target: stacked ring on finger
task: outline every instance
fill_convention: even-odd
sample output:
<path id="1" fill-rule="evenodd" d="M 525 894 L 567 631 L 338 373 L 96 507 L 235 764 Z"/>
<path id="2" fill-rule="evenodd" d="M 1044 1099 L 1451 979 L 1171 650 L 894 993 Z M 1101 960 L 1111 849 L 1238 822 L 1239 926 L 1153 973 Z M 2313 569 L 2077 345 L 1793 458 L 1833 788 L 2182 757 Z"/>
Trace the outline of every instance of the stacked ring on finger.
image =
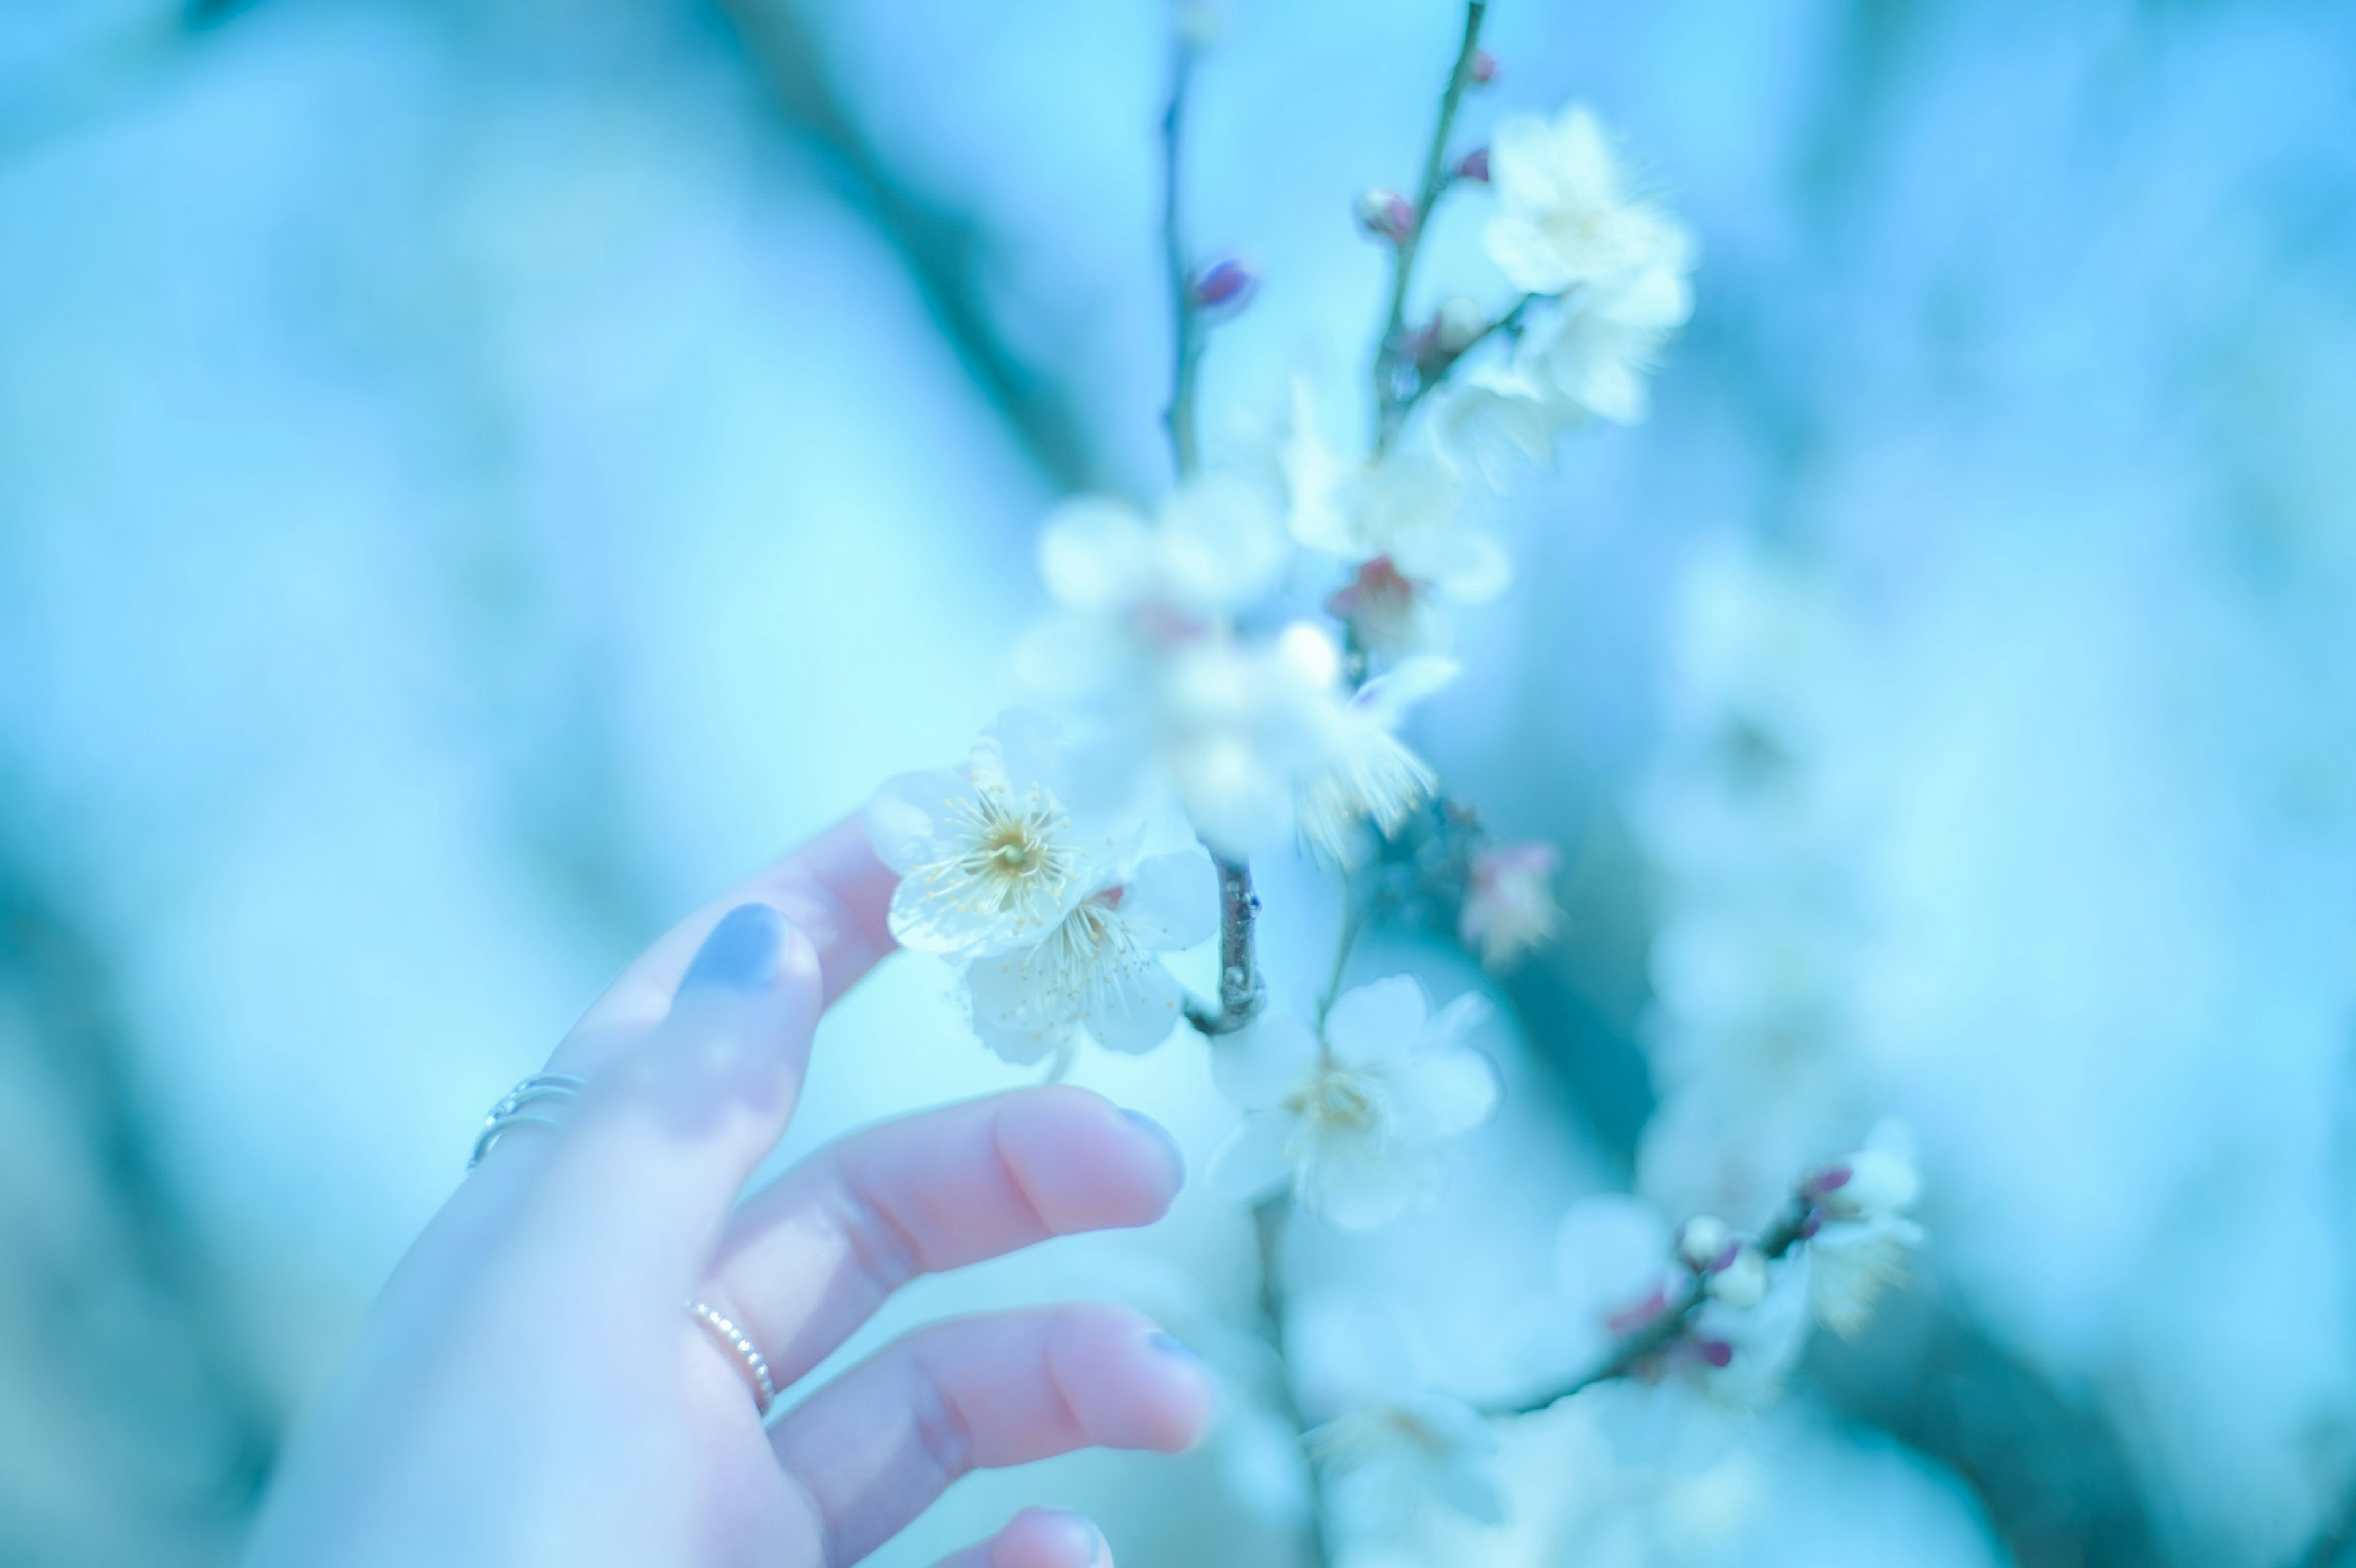
<path id="1" fill-rule="evenodd" d="M 735 1355 L 753 1381 L 757 1415 L 766 1422 L 776 1404 L 777 1393 L 768 1362 L 738 1325 L 703 1302 L 691 1299 L 685 1303 L 686 1308 Z"/>
<path id="2" fill-rule="evenodd" d="M 560 1125 L 548 1112 L 558 1104 L 575 1098 L 585 1086 L 585 1080 L 572 1074 L 543 1072 L 522 1080 L 491 1108 L 475 1143 L 466 1168 L 470 1171 L 478 1166 L 498 1138 L 514 1125 L 528 1125 L 554 1128 Z M 536 1105 L 543 1107 L 538 1113 L 528 1108 Z"/>

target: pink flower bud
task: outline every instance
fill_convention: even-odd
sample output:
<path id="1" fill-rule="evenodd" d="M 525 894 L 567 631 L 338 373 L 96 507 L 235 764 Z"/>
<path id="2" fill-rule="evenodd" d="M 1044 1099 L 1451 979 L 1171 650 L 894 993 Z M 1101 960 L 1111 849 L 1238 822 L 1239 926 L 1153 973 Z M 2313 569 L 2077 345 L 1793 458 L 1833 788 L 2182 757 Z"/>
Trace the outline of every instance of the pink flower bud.
<path id="1" fill-rule="evenodd" d="M 1694 1352 L 1698 1359 L 1713 1368 L 1723 1369 L 1730 1364 L 1734 1354 L 1733 1346 L 1724 1341 L 1697 1337 L 1691 1343 Z"/>
<path id="2" fill-rule="evenodd" d="M 1469 65 L 1467 75 L 1472 83 L 1483 86 L 1493 83 L 1500 73 L 1496 58 L 1487 49 L 1476 49 Z"/>
<path id="3" fill-rule="evenodd" d="M 1418 228 L 1418 216 L 1414 206 L 1397 192 L 1375 187 L 1360 195 L 1355 207 L 1356 219 L 1368 233 L 1402 244 Z"/>
<path id="4" fill-rule="evenodd" d="M 1475 148 L 1467 154 L 1455 165 L 1454 173 L 1457 178 L 1486 184 L 1491 180 L 1491 157 L 1489 148 Z"/>
<path id="5" fill-rule="evenodd" d="M 1483 965 L 1494 972 L 1505 972 L 1555 934 L 1562 915 L 1551 886 L 1560 862 L 1558 850 L 1542 841 L 1499 845 L 1480 853 L 1473 863 L 1459 923 L 1459 939 L 1478 951 Z"/>
<path id="6" fill-rule="evenodd" d="M 1417 585 L 1400 574 L 1387 556 L 1377 556 L 1361 564 L 1354 579 L 1326 598 L 1326 611 L 1349 624 L 1359 646 L 1376 654 L 1392 654 L 1407 651 L 1416 645 L 1422 607 Z"/>
<path id="7" fill-rule="evenodd" d="M 1189 288 L 1194 304 L 1202 309 L 1240 308 L 1257 288 L 1258 277 L 1239 261 L 1233 258 L 1224 258 L 1210 264 L 1196 274 Z"/>

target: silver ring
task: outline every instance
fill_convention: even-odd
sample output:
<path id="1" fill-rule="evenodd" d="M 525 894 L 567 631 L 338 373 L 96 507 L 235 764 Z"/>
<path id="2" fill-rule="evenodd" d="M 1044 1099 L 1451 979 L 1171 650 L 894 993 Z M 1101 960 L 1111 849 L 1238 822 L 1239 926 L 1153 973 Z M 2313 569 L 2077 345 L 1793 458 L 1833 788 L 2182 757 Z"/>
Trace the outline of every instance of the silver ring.
<path id="1" fill-rule="evenodd" d="M 737 1325 L 701 1301 L 690 1300 L 685 1303 L 687 1309 L 736 1356 L 755 1383 L 756 1412 L 765 1423 L 776 1402 L 776 1389 L 766 1360 Z"/>
<path id="2" fill-rule="evenodd" d="M 524 1079 L 491 1108 L 477 1138 L 466 1168 L 471 1172 L 482 1160 L 500 1136 L 514 1125 L 528 1125 L 554 1128 L 560 1124 L 551 1115 L 528 1112 L 526 1106 L 573 1099 L 585 1086 L 585 1080 L 573 1074 L 544 1072 Z"/>

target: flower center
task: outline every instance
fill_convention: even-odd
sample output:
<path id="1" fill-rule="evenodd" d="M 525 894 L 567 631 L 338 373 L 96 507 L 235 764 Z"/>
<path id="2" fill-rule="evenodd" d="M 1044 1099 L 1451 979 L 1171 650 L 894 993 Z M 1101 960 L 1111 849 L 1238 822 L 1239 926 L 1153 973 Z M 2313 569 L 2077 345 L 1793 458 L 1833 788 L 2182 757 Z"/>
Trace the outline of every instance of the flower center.
<path id="1" fill-rule="evenodd" d="M 1341 1065 L 1329 1063 L 1320 1068 L 1315 1078 L 1292 1097 L 1290 1107 L 1298 1115 L 1331 1128 L 1360 1130 L 1373 1126 L 1380 1117 L 1378 1104 L 1357 1074 Z"/>
<path id="2" fill-rule="evenodd" d="M 928 876 L 942 896 L 972 912 L 1013 916 L 1018 928 L 1052 916 L 1075 870 L 1072 855 L 1061 837 L 1068 820 L 1053 801 L 1035 789 L 1029 803 L 1019 803 L 1001 790 L 981 789 L 964 805 L 960 849 L 931 869 Z"/>

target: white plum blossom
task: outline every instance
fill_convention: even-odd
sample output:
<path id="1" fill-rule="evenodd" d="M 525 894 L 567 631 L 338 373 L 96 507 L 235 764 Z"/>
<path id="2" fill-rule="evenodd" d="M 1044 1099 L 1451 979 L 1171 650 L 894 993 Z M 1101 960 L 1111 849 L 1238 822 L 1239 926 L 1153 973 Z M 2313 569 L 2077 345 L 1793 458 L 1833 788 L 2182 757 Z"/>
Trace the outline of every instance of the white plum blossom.
<path id="1" fill-rule="evenodd" d="M 1391 1402 L 1348 1412 L 1312 1430 L 1305 1437 L 1312 1457 L 1333 1473 L 1337 1504 L 1363 1533 L 1379 1537 L 1408 1522 L 1428 1499 L 1484 1524 L 1500 1524 L 1505 1518 L 1505 1499 L 1493 1468 L 1499 1440 L 1487 1419 L 1465 1401 L 1434 1389 L 1402 1393 Z"/>
<path id="2" fill-rule="evenodd" d="M 1400 1314 L 1365 1299 L 1317 1295 L 1294 1307 L 1286 1327 L 1299 1404 L 1316 1424 L 1302 1437 L 1324 1477 L 1337 1512 L 1356 1538 L 1380 1541 L 1394 1536 L 1432 1504 L 1485 1524 L 1503 1523 L 1507 1510 L 1494 1463 L 1500 1443 L 1490 1422 L 1468 1403 L 1430 1381 L 1431 1360 Z"/>
<path id="3" fill-rule="evenodd" d="M 1055 719 L 1034 709 L 1017 709 L 1004 713 L 977 740 L 968 768 L 905 773 L 884 783 L 866 811 L 869 835 L 879 859 L 902 875 L 889 907 L 889 928 L 902 945 L 958 960 L 1040 941 L 1105 881 L 1104 873 L 1131 850 L 1138 830 L 1118 818 L 1077 808 L 1073 756 Z"/>
<path id="4" fill-rule="evenodd" d="M 1347 1230 L 1370 1230 L 1435 1199 L 1445 1179 L 1451 1143 L 1489 1118 L 1500 1093 L 1495 1071 L 1488 1059 L 1462 1040 L 1489 1012 L 1485 998 L 1470 992 L 1434 1014 L 1419 982 L 1399 976 L 1344 993 L 1334 1001 L 1320 1032 L 1297 1016 L 1272 1013 L 1215 1043 L 1214 1073 L 1222 1091 L 1249 1113 L 1215 1157 L 1213 1181 L 1227 1196 L 1248 1200 L 1288 1183 L 1298 1203 Z"/>
<path id="5" fill-rule="evenodd" d="M 1326 443 L 1318 432 L 1305 394 L 1297 390 L 1292 430 L 1283 450 L 1293 538 L 1305 548 L 1332 555 L 1356 569 L 1351 581 L 1327 600 L 1327 608 L 1348 624 L 1358 647 L 1392 657 L 1445 647 L 1451 629 L 1436 601 L 1472 607 L 1494 600 L 1511 582 L 1511 562 L 1497 542 L 1461 521 L 1461 482 L 1452 465 L 1420 442 L 1363 463 L 1344 457 Z"/>
<path id="6" fill-rule="evenodd" d="M 1551 889 L 1560 860 L 1555 846 L 1539 840 L 1493 846 L 1479 852 L 1472 862 L 1457 929 L 1461 942 L 1477 952 L 1483 965 L 1493 972 L 1505 972 L 1555 934 L 1562 916 Z"/>
<path id="7" fill-rule="evenodd" d="M 1517 116 L 1499 125 L 1491 144 L 1490 171 L 1499 209 L 1483 232 L 1484 247 L 1513 285 L 1529 293 L 1554 296 L 1581 285 L 1619 282 L 1654 269 L 1688 270 L 1692 241 L 1686 230 L 1632 188 L 1614 145 L 1591 112 L 1583 105 L 1570 105 L 1550 122 L 1535 116 Z"/>
<path id="8" fill-rule="evenodd" d="M 1594 417 L 1622 424 L 1641 423 L 1648 409 L 1647 379 L 1668 336 L 1689 319 L 1692 308 L 1691 288 L 1682 273 L 1664 264 L 1613 282 L 1588 285 L 1522 337 L 1514 358 L 1514 371 L 1534 397 L 1552 403 L 1554 422 L 1566 427 Z"/>
<path id="9" fill-rule="evenodd" d="M 1151 856 L 1081 900 L 1048 935 L 1033 944 L 976 959 L 967 973 L 976 1029 L 985 1044 L 1010 1062 L 1027 1063 L 1072 1048 L 1082 1035 L 1114 1051 L 1138 1053 L 1165 1041 L 1181 1019 L 1184 992 L 1156 955 L 1192 947 L 1214 935 L 1217 922 L 1216 876 L 1208 856 L 1198 848 Z"/>
<path id="10" fill-rule="evenodd" d="M 1446 660 L 1424 656 L 1406 659 L 1326 709 L 1317 754 L 1301 773 L 1296 784 L 1295 809 L 1299 837 L 1332 863 L 1346 865 L 1357 859 L 1364 846 L 1362 826 L 1389 836 L 1431 792 L 1437 781 L 1429 767 L 1396 736 L 1412 706 L 1452 681 L 1459 668 Z"/>
<path id="11" fill-rule="evenodd" d="M 1809 1306 L 1818 1320 L 1844 1338 L 1854 1338 L 1864 1329 L 1882 1292 L 1908 1278 L 1910 1256 L 1924 1237 L 1922 1227 L 1907 1215 L 1920 1196 L 1921 1180 L 1912 1155 L 1911 1133 L 1901 1124 L 1886 1120 L 1876 1126 L 1862 1147 L 1811 1176 L 1801 1190 L 1815 1203 L 1821 1221 L 1807 1244 Z"/>
<path id="12" fill-rule="evenodd" d="M 1151 519 L 1118 498 L 1090 495 L 1065 503 L 1044 524 L 1036 552 L 1041 578 L 1060 613 L 1030 633 L 1016 651 L 1016 671 L 1034 688 L 1066 699 L 1100 698 L 1118 703 L 1132 702 L 1169 657 L 1220 632 L 1279 585 L 1290 566 L 1293 549 L 1280 507 L 1265 486 L 1237 474 L 1213 471 L 1188 481 Z"/>
<path id="13" fill-rule="evenodd" d="M 1410 659 L 1352 692 L 1344 677 L 1342 655 L 1324 632 L 1307 623 L 1294 623 L 1270 640 L 1211 636 L 1178 652 L 1167 664 L 1153 718 L 1160 757 L 1196 831 L 1217 852 L 1238 857 L 1276 843 L 1290 831 L 1333 861 L 1355 859 L 1362 822 L 1389 832 L 1431 791 L 1434 775 L 1395 733 L 1412 704 L 1452 678 L 1456 667 L 1434 658 Z"/>

